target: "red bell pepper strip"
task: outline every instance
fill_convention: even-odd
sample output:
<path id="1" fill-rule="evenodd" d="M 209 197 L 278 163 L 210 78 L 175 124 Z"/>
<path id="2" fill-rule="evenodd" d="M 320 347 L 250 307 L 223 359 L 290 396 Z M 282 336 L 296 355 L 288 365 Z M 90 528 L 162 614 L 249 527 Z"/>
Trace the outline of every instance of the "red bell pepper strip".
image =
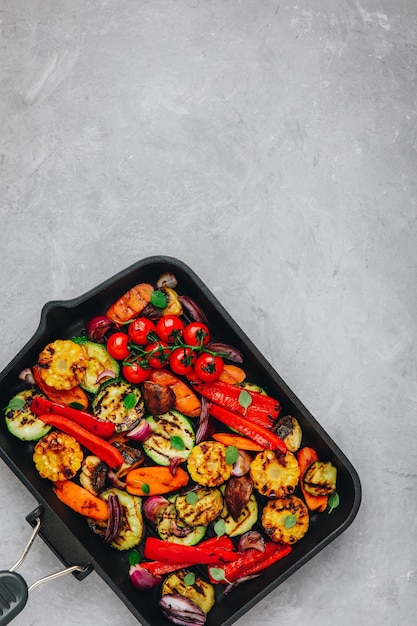
<path id="1" fill-rule="evenodd" d="M 208 407 L 208 411 L 210 415 L 227 426 L 250 438 L 263 447 L 283 453 L 287 452 L 287 447 L 284 441 L 271 431 L 225 408 L 215 404 L 209 403 Z"/>
<path id="2" fill-rule="evenodd" d="M 210 568 L 208 568 L 210 578 L 212 583 L 231 583 L 243 577 L 250 576 L 257 574 L 279 560 L 290 554 L 292 550 L 292 546 L 283 544 L 277 544 L 273 542 L 267 542 L 265 545 L 265 551 L 262 552 L 256 549 L 250 548 L 241 553 L 238 559 L 233 562 L 225 564 L 221 568 L 224 573 L 224 578 L 220 580 L 213 578 L 210 573 Z"/>
<path id="3" fill-rule="evenodd" d="M 91 414 L 87 412 L 76 409 L 69 406 L 57 403 L 40 396 L 35 396 L 31 403 L 31 411 L 37 415 L 52 413 L 63 416 L 80 425 L 90 432 L 105 439 L 109 438 L 114 434 L 115 428 L 113 423 L 109 421 L 100 420 Z"/>
<path id="4" fill-rule="evenodd" d="M 239 553 L 235 551 L 223 550 L 216 550 L 215 548 L 183 545 L 164 541 L 154 537 L 148 537 L 145 542 L 144 553 L 145 558 L 171 563 L 181 563 L 215 565 L 221 565 L 239 558 Z"/>
<path id="5" fill-rule="evenodd" d="M 200 383 L 193 386 L 195 390 L 210 401 L 241 415 L 267 428 L 271 428 L 278 417 L 281 410 L 281 406 L 279 402 L 273 398 L 267 395 L 229 383 L 220 381 L 216 381 L 211 383 Z M 247 407 L 241 401 L 241 395 L 243 391 L 250 395 L 251 401 Z"/>
<path id="6" fill-rule="evenodd" d="M 113 470 L 119 469 L 124 461 L 122 454 L 110 443 L 88 431 L 83 427 L 75 423 L 63 416 L 52 413 L 47 413 L 39 416 L 39 419 L 74 437 L 78 442 L 97 456 Z"/>

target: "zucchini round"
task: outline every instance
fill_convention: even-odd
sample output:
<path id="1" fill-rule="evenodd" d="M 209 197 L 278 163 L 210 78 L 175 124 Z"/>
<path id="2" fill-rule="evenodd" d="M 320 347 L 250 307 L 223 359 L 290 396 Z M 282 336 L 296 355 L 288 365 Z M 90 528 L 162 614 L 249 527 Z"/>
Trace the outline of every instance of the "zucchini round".
<path id="1" fill-rule="evenodd" d="M 87 365 L 84 377 L 80 383 L 80 386 L 86 391 L 93 394 L 97 393 L 100 387 L 100 382 L 97 382 L 98 377 L 102 372 L 109 371 L 114 372 L 114 377 L 118 377 L 120 369 L 119 363 L 113 358 L 109 354 L 104 345 L 90 341 L 86 341 L 81 345 L 83 346 L 87 356 Z"/>
<path id="2" fill-rule="evenodd" d="M 158 517 L 157 526 L 157 530 L 159 537 L 165 541 L 186 545 L 194 545 L 202 540 L 206 532 L 206 526 L 200 525 L 192 527 L 184 523 L 178 516 L 175 504 L 175 499 L 170 498 L 171 502 L 164 508 Z"/>
<path id="3" fill-rule="evenodd" d="M 144 403 L 141 392 L 137 387 L 123 380 L 120 379 L 107 381 L 101 385 L 99 390 L 92 403 L 93 413 L 97 418 L 114 423 L 116 432 L 122 432 L 129 431 L 137 425 L 144 414 Z"/>
<path id="4" fill-rule="evenodd" d="M 143 447 L 144 452 L 158 465 L 169 466 L 170 462 L 173 458 L 187 459 L 195 444 L 195 435 L 194 430 L 189 419 L 177 410 L 172 410 L 161 415 L 154 415 L 145 417 L 150 426 L 152 433 L 144 442 Z"/>
<path id="5" fill-rule="evenodd" d="M 224 520 L 225 524 L 224 530 L 227 535 L 231 537 L 239 536 L 252 529 L 258 519 L 258 504 L 255 495 L 252 494 L 239 517 L 236 521 L 229 512 L 225 503 L 222 511 L 220 517 Z M 225 485 L 222 485 L 220 489 L 224 493 L 225 489 Z"/>
<path id="6" fill-rule="evenodd" d="M 11 400 L 5 410 L 5 421 L 7 428 L 12 435 L 23 441 L 36 441 L 40 439 L 50 431 L 52 427 L 44 422 L 30 410 L 31 403 L 34 397 L 41 397 L 34 389 L 26 389 L 16 394 Z"/>

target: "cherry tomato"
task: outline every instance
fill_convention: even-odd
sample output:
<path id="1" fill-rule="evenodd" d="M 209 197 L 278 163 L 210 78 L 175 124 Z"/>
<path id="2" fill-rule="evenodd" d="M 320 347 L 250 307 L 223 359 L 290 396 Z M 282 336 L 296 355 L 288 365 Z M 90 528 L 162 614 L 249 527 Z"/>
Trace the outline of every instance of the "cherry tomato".
<path id="1" fill-rule="evenodd" d="M 179 375 L 186 375 L 192 372 L 194 364 L 196 360 L 196 354 L 191 348 L 187 347 L 179 347 L 174 350 L 169 357 L 169 365 L 173 372 Z"/>
<path id="2" fill-rule="evenodd" d="M 194 366 L 194 371 L 198 378 L 205 382 L 211 382 L 217 380 L 223 370 L 224 366 L 223 360 L 220 356 L 212 355 L 208 353 L 202 353 L 197 359 Z"/>
<path id="3" fill-rule="evenodd" d="M 166 342 L 170 344 L 173 344 L 177 338 L 181 338 L 184 327 L 184 323 L 178 316 L 172 315 L 161 316 L 156 325 L 156 332 L 158 336 L 161 340 Z"/>
<path id="4" fill-rule="evenodd" d="M 158 369 L 163 368 L 167 364 L 170 351 L 168 344 L 162 341 L 156 341 L 147 345 L 145 349 L 147 353 L 152 352 L 151 356 L 147 358 L 147 362 L 151 368 Z"/>
<path id="5" fill-rule="evenodd" d="M 190 345 L 200 347 L 206 345 L 210 340 L 210 333 L 209 329 L 207 325 L 203 323 L 195 321 L 190 323 L 185 326 L 183 333 L 183 339 L 184 343 Z"/>
<path id="6" fill-rule="evenodd" d="M 134 342 L 139 345 L 144 345 L 148 344 L 150 340 L 148 336 L 150 332 L 151 333 L 156 333 L 156 327 L 154 323 L 149 319 L 144 317 L 139 317 L 129 324 L 128 329 L 128 335 L 130 339 Z"/>
<path id="7" fill-rule="evenodd" d="M 129 337 L 125 333 L 121 332 L 116 332 L 111 335 L 108 340 L 106 344 L 107 350 L 110 356 L 118 360 L 124 360 L 129 356 L 130 352 L 128 347 Z"/>
<path id="8" fill-rule="evenodd" d="M 150 369 L 143 367 L 140 362 L 133 362 L 128 364 L 123 365 L 122 369 L 122 373 L 125 379 L 130 382 L 134 384 L 140 383 L 144 381 L 148 378 L 150 374 Z"/>

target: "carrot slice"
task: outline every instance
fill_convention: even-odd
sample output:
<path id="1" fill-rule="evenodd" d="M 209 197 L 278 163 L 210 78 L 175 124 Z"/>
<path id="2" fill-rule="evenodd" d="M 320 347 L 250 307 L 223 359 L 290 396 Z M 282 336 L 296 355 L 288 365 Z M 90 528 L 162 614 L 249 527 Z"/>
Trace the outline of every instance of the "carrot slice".
<path id="1" fill-rule="evenodd" d="M 130 471 L 126 477 L 126 489 L 128 493 L 141 496 L 159 495 L 175 491 L 182 487 L 186 486 L 189 480 L 187 472 L 180 467 L 177 467 L 174 476 L 169 467 L 163 466 L 143 466 Z"/>
<path id="2" fill-rule="evenodd" d="M 172 390 L 174 392 L 175 398 L 174 408 L 188 417 L 198 417 L 201 412 L 201 401 L 195 392 L 184 382 L 166 369 L 160 369 L 156 370 L 151 370 L 148 380 L 163 386 L 169 386 Z"/>
<path id="3" fill-rule="evenodd" d="M 252 440 L 243 436 L 229 433 L 223 433 L 219 432 L 212 435 L 212 438 L 227 446 L 234 446 L 239 449 L 243 450 L 254 451 L 260 451 L 264 450 L 264 448 Z"/>
<path id="4" fill-rule="evenodd" d="M 297 453 L 297 458 L 300 469 L 300 475 L 299 484 L 307 507 L 312 511 L 316 510 L 322 513 L 327 508 L 328 502 L 328 496 L 313 496 L 306 491 L 303 484 L 303 478 L 306 471 L 311 464 L 318 459 L 318 455 L 314 449 L 309 447 L 302 447 Z"/>
<path id="5" fill-rule="evenodd" d="M 218 379 L 219 381 L 226 382 L 233 384 L 237 384 L 243 382 L 246 378 L 246 372 L 241 368 L 235 365 L 231 364 L 225 364 L 223 370 L 220 375 Z"/>
<path id="6" fill-rule="evenodd" d="M 62 502 L 78 513 L 96 520 L 104 521 L 108 519 L 108 507 L 105 501 L 95 496 L 79 485 L 69 480 L 54 482 L 53 491 Z"/>
<path id="7" fill-rule="evenodd" d="M 58 390 L 53 387 L 46 384 L 43 380 L 40 373 L 39 366 L 35 365 L 32 370 L 35 381 L 42 393 L 52 401 L 61 404 L 69 405 L 76 404 L 80 406 L 84 410 L 88 408 L 88 396 L 81 387 L 76 386 L 68 390 Z"/>
<path id="8" fill-rule="evenodd" d="M 152 285 L 147 283 L 140 283 L 133 287 L 113 303 L 108 309 L 106 315 L 118 323 L 124 323 L 129 321 L 140 314 L 146 306 L 151 301 L 151 295 L 154 290 Z"/>

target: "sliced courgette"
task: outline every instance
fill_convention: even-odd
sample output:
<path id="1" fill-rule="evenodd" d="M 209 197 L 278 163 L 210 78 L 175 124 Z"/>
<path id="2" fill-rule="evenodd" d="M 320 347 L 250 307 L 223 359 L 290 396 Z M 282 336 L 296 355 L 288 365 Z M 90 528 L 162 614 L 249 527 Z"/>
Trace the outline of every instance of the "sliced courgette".
<path id="1" fill-rule="evenodd" d="M 165 541 L 186 545 L 194 545 L 201 541 L 206 532 L 206 526 L 200 525 L 192 527 L 186 524 L 179 518 L 175 505 L 175 498 L 170 498 L 170 503 L 162 511 L 157 521 L 157 530 L 159 537 Z"/>
<path id="2" fill-rule="evenodd" d="M 213 608 L 215 601 L 215 594 L 213 585 L 199 577 L 194 575 L 188 570 L 180 570 L 167 577 L 162 586 L 162 595 L 171 594 L 178 594 L 192 601 L 198 606 L 207 614 Z"/>
<path id="3" fill-rule="evenodd" d="M 107 501 L 111 494 L 118 497 L 121 507 L 121 519 L 119 531 L 117 537 L 109 544 L 114 548 L 121 551 L 129 550 L 135 546 L 141 541 L 144 530 L 144 525 L 142 511 L 142 498 L 129 494 L 117 488 L 111 488 L 103 492 L 100 497 L 104 500 Z M 107 522 L 96 521 L 89 519 L 90 528 L 99 535 L 104 536 L 107 529 Z"/>
<path id="4" fill-rule="evenodd" d="M 87 356 L 87 365 L 84 377 L 80 384 L 81 387 L 86 391 L 93 394 L 97 393 L 100 387 L 100 382 L 97 382 L 99 375 L 107 371 L 114 373 L 113 379 L 114 378 L 118 377 L 120 369 L 119 363 L 109 355 L 104 345 L 90 341 L 86 341 L 82 344 Z"/>
<path id="5" fill-rule="evenodd" d="M 122 432 L 130 430 L 140 421 L 144 414 L 144 404 L 141 392 L 137 387 L 125 381 L 119 379 L 114 381 L 108 381 L 102 384 L 98 392 L 94 398 L 92 405 L 94 415 L 100 419 L 114 423 L 116 432 Z"/>
<path id="6" fill-rule="evenodd" d="M 195 444 L 195 434 L 193 428 L 189 419 L 177 410 L 172 410 L 161 415 L 145 417 L 151 428 L 152 434 L 147 438 L 143 444 L 143 448 L 146 454 L 158 465 L 169 466 L 170 462 L 173 458 L 187 459 L 191 451 Z"/>
<path id="7" fill-rule="evenodd" d="M 220 516 L 225 521 L 224 533 L 231 537 L 239 536 L 250 530 L 258 520 L 258 506 L 256 498 L 253 493 L 250 497 L 241 514 L 236 521 L 227 510 L 226 504 L 225 503 Z M 225 487 L 223 484 L 221 490 L 224 494 Z"/>
<path id="8" fill-rule="evenodd" d="M 52 427 L 44 422 L 30 410 L 31 403 L 34 397 L 40 397 L 41 394 L 37 393 L 34 389 L 26 389 L 15 395 L 11 400 L 5 410 L 5 420 L 7 428 L 12 435 L 24 441 L 36 441 L 40 439 L 50 431 Z"/>
<path id="9" fill-rule="evenodd" d="M 193 490 L 177 496 L 175 500 L 175 506 L 178 515 L 183 522 L 190 526 L 202 525 L 206 526 L 217 518 L 223 509 L 223 496 L 219 488 L 198 487 Z"/>

